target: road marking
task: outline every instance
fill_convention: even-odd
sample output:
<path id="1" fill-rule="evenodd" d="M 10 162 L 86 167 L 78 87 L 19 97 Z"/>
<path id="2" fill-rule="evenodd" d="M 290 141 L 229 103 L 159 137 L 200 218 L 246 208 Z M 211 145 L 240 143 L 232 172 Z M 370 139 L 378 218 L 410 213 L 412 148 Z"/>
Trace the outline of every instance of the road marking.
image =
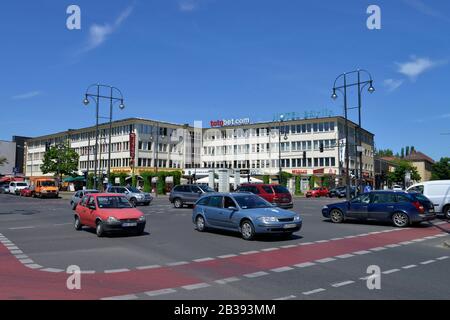
<path id="1" fill-rule="evenodd" d="M 240 253 L 242 255 L 250 255 L 255 254 L 260 252 L 258 251 L 249 251 Z"/>
<path id="2" fill-rule="evenodd" d="M 296 245 L 284 245 L 286 246 L 281 246 L 281 248 L 285 249 L 294 248 L 298 246 Z"/>
<path id="3" fill-rule="evenodd" d="M 441 257 L 438 258 L 436 259 L 440 261 L 448 259 L 450 257 L 446 256 Z"/>
<path id="4" fill-rule="evenodd" d="M 274 299 L 274 301 L 282 301 L 289 300 L 297 298 L 296 296 L 292 295 L 289 296 L 280 298 Z"/>
<path id="5" fill-rule="evenodd" d="M 302 246 L 311 245 L 314 243 L 312 242 L 307 242 L 305 243 L 301 243 L 298 245 Z"/>
<path id="6" fill-rule="evenodd" d="M 424 239 L 415 239 L 411 241 L 415 242 L 422 242 L 426 240 Z"/>
<path id="7" fill-rule="evenodd" d="M 19 254 L 21 255 L 15 255 L 16 259 L 28 259 L 29 257 L 28 256 L 24 254 Z"/>
<path id="8" fill-rule="evenodd" d="M 237 257 L 237 255 L 235 254 L 230 254 L 226 255 L 218 256 L 218 258 L 223 259 L 231 258 L 233 257 Z"/>
<path id="9" fill-rule="evenodd" d="M 331 284 L 333 285 L 331 286 L 336 288 L 348 285 L 355 283 L 355 281 L 349 280 L 350 281 L 339 282 L 341 283 L 337 283 Z"/>
<path id="10" fill-rule="evenodd" d="M 359 251 L 352 253 L 358 255 L 363 255 L 371 253 L 369 252 L 371 251 L 364 250 L 360 251 Z"/>
<path id="11" fill-rule="evenodd" d="M 382 272 L 383 274 L 388 275 L 386 274 L 391 274 L 397 272 L 401 271 L 399 270 L 401 269 L 392 269 L 390 270 L 389 270 Z"/>
<path id="12" fill-rule="evenodd" d="M 392 248 L 401 247 L 401 245 L 397 244 L 389 244 L 391 245 L 386 245 L 387 248 Z"/>
<path id="13" fill-rule="evenodd" d="M 31 269 L 39 269 L 44 268 L 40 265 L 36 264 L 25 264 L 25 266 Z"/>
<path id="14" fill-rule="evenodd" d="M 102 300 L 134 300 L 139 298 L 135 295 L 122 295 L 124 296 L 120 296 L 105 298 L 100 299 Z"/>
<path id="15" fill-rule="evenodd" d="M 84 274 L 94 274 L 97 272 L 93 270 L 83 270 L 79 273 Z"/>
<path id="16" fill-rule="evenodd" d="M 315 243 L 320 243 L 318 244 L 322 243 L 326 243 L 330 241 L 331 240 L 318 240 L 320 241 L 316 241 Z"/>
<path id="17" fill-rule="evenodd" d="M 12 249 L 11 254 L 16 255 L 23 254 L 23 251 L 19 250 L 13 250 Z"/>
<path id="18" fill-rule="evenodd" d="M 245 274 L 244 277 L 249 278 L 254 278 L 261 277 L 269 274 L 266 272 L 260 271 L 262 272 L 258 272 L 247 274 Z"/>
<path id="19" fill-rule="evenodd" d="M 148 266 L 142 266 L 135 268 L 138 270 L 143 270 L 154 269 L 161 268 L 161 266 L 159 265 L 150 265 Z"/>
<path id="20" fill-rule="evenodd" d="M 411 269 L 417 267 L 417 265 L 413 265 L 415 264 L 411 265 L 410 265 L 402 267 L 402 268 L 408 270 L 406 269 Z"/>
<path id="21" fill-rule="evenodd" d="M 23 264 L 33 264 L 34 262 L 33 260 L 29 259 L 19 259 L 19 261 Z"/>
<path id="22" fill-rule="evenodd" d="M 300 268 L 304 268 L 316 265 L 316 263 L 312 262 L 307 262 L 303 263 L 294 265 L 295 267 Z"/>
<path id="23" fill-rule="evenodd" d="M 419 264 L 426 265 L 436 262 L 435 260 L 428 260 L 423 262 L 422 262 Z"/>
<path id="24" fill-rule="evenodd" d="M 193 260 L 193 262 L 205 262 L 214 260 L 216 259 L 212 258 L 208 257 L 209 258 L 205 258 L 197 259 Z"/>
<path id="25" fill-rule="evenodd" d="M 54 224 L 52 225 L 57 227 L 60 226 L 72 225 L 72 223 L 65 223 L 61 224 Z"/>
<path id="26" fill-rule="evenodd" d="M 24 230 L 37 228 L 34 226 L 28 226 L 26 227 L 21 227 L 9 228 L 9 230 Z"/>
<path id="27" fill-rule="evenodd" d="M 224 284 L 235 282 L 239 281 L 240 279 L 236 277 L 231 277 L 229 278 L 222 279 L 220 280 L 216 280 L 215 283 L 223 285 Z"/>
<path id="28" fill-rule="evenodd" d="M 16 246 L 11 246 L 7 248 L 11 251 L 12 250 L 18 250 L 20 249 Z"/>
<path id="29" fill-rule="evenodd" d="M 430 236 L 423 238 L 429 240 L 436 239 L 436 237 L 434 236 Z"/>
<path id="30" fill-rule="evenodd" d="M 342 240 L 345 238 L 332 238 L 331 241 L 335 241 Z"/>
<path id="31" fill-rule="evenodd" d="M 370 249 L 369 250 L 377 252 L 380 251 L 386 250 L 388 248 L 382 247 L 378 247 Z"/>
<path id="32" fill-rule="evenodd" d="M 182 261 L 178 262 L 169 263 L 166 265 L 172 267 L 176 266 L 179 266 L 188 264 L 190 263 L 185 261 Z"/>
<path id="33" fill-rule="evenodd" d="M 344 237 L 346 239 L 350 239 L 358 237 L 356 236 L 348 236 Z"/>
<path id="34" fill-rule="evenodd" d="M 331 262 L 337 260 L 334 258 L 326 258 L 318 260 L 317 260 L 314 262 L 321 263 L 326 263 Z"/>
<path id="35" fill-rule="evenodd" d="M 131 270 L 124 268 L 122 269 L 118 269 L 106 270 L 103 272 L 107 274 L 118 273 L 127 272 Z"/>
<path id="36" fill-rule="evenodd" d="M 205 283 L 199 283 L 197 284 L 189 285 L 185 286 L 182 286 L 183 289 L 191 291 L 192 290 L 202 289 L 203 288 L 209 287 L 212 285 Z"/>
<path id="37" fill-rule="evenodd" d="M 272 272 L 279 273 L 289 271 L 294 269 L 290 267 L 281 267 L 279 268 L 271 269 Z"/>
<path id="38" fill-rule="evenodd" d="M 61 269 L 51 268 L 44 268 L 46 269 L 42 269 L 40 270 L 44 272 L 55 273 L 60 273 L 65 271 Z"/>
<path id="39" fill-rule="evenodd" d="M 279 248 L 269 248 L 265 249 L 260 250 L 264 252 L 269 252 L 273 251 L 280 250 Z"/>
<path id="40" fill-rule="evenodd" d="M 436 237 L 444 237 L 448 235 L 449 234 L 443 233 L 436 235 Z"/>
<path id="41" fill-rule="evenodd" d="M 411 241 L 403 241 L 405 242 L 400 242 L 399 244 L 403 245 L 407 245 L 415 243 Z"/>
<path id="42" fill-rule="evenodd" d="M 352 257 L 354 257 L 354 255 L 352 254 L 345 254 L 337 256 L 336 255 L 337 258 L 344 259 Z"/>
<path id="43" fill-rule="evenodd" d="M 145 294 L 151 297 L 162 295 L 170 294 L 173 293 L 178 292 L 174 289 L 170 288 L 166 289 L 151 291 L 145 292 Z"/>
<path id="44" fill-rule="evenodd" d="M 316 294 L 327 290 L 324 290 L 326 289 L 320 288 L 318 289 L 317 289 L 301 293 L 304 295 L 309 295 Z"/>

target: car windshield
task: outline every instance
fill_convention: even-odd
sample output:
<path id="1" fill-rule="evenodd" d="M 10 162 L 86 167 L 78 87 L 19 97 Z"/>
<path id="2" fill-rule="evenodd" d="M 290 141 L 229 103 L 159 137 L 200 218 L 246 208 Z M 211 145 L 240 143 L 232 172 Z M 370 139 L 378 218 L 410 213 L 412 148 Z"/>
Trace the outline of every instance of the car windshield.
<path id="1" fill-rule="evenodd" d="M 412 196 L 420 202 L 430 202 L 430 200 L 425 196 L 419 193 L 411 193 Z"/>
<path id="2" fill-rule="evenodd" d="M 240 207 L 243 209 L 267 208 L 272 206 L 270 203 L 258 196 L 254 195 L 238 195 L 240 196 L 235 196 L 235 199 Z"/>
<path id="3" fill-rule="evenodd" d="M 288 189 L 287 188 L 283 186 L 275 185 L 274 187 L 273 185 L 273 190 L 274 188 L 275 193 L 289 193 Z"/>
<path id="4" fill-rule="evenodd" d="M 100 192 L 97 190 L 86 190 L 85 193 L 88 194 L 96 194 Z"/>
<path id="5" fill-rule="evenodd" d="M 103 197 L 97 197 L 97 199 L 98 207 L 102 209 L 119 209 L 132 208 L 131 204 L 129 202 L 126 197 L 110 196 L 105 196 Z"/>
<path id="6" fill-rule="evenodd" d="M 56 185 L 54 181 L 42 181 L 41 184 L 42 187 L 55 187 Z"/>
<path id="7" fill-rule="evenodd" d="M 129 190 L 129 191 L 133 193 L 141 193 L 141 191 L 134 187 L 131 187 L 127 189 Z"/>
<path id="8" fill-rule="evenodd" d="M 17 185 L 16 183 L 17 187 L 25 187 L 29 186 L 25 183 L 17 183 Z"/>
<path id="9" fill-rule="evenodd" d="M 208 186 L 207 186 L 201 185 L 203 186 L 197 186 L 201 189 L 203 190 L 201 191 L 208 192 L 215 192 L 215 190 Z"/>

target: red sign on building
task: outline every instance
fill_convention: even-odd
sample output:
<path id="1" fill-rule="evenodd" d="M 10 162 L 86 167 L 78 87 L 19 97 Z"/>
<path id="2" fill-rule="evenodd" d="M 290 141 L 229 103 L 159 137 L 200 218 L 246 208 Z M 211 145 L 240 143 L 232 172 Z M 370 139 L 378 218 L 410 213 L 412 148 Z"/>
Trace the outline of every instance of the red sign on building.
<path id="1" fill-rule="evenodd" d="M 130 136 L 130 156 L 131 158 L 133 164 L 135 159 L 136 145 L 136 135 L 135 133 L 131 133 Z"/>

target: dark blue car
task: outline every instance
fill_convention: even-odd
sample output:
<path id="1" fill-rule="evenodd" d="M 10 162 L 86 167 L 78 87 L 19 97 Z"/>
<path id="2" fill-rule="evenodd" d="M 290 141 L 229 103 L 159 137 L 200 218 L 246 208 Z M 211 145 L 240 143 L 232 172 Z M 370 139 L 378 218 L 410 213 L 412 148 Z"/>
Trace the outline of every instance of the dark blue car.
<path id="1" fill-rule="evenodd" d="M 328 205 L 321 210 L 324 217 L 329 219 L 334 223 L 341 223 L 347 220 L 351 220 L 391 222 L 397 227 L 406 227 L 414 223 L 419 223 L 426 221 L 434 220 L 436 217 L 433 204 L 429 199 L 420 194 L 409 194 L 404 192 L 384 191 L 373 191 L 375 192 L 365 193 L 349 201 Z"/>

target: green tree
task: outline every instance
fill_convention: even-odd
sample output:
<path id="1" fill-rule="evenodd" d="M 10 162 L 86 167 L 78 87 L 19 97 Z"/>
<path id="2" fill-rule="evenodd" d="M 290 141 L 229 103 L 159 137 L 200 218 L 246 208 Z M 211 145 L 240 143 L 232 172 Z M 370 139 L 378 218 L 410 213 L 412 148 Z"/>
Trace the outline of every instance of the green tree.
<path id="1" fill-rule="evenodd" d="M 445 157 L 440 159 L 440 161 L 435 163 L 432 168 L 432 180 L 450 180 L 450 159 L 449 157 Z"/>
<path id="2" fill-rule="evenodd" d="M 270 176 L 266 175 L 264 175 L 263 178 L 263 183 L 265 184 L 269 184 L 270 182 Z"/>
<path id="3" fill-rule="evenodd" d="M 405 148 L 402 148 L 401 150 L 401 154 L 400 155 L 402 159 L 405 157 Z"/>
<path id="4" fill-rule="evenodd" d="M 406 146 L 406 151 L 405 154 L 407 158 L 410 154 L 410 147 L 408 146 Z"/>
<path id="5" fill-rule="evenodd" d="M 381 149 L 376 151 L 376 155 L 379 157 L 393 157 L 394 155 L 394 154 L 393 150 L 389 149 Z"/>
<path id="6" fill-rule="evenodd" d="M 4 157 L 0 157 L 0 166 L 3 166 L 8 163 L 7 159 Z"/>
<path id="7" fill-rule="evenodd" d="M 403 184 L 405 179 L 405 175 L 407 171 L 411 171 L 411 179 L 414 181 L 420 181 L 421 177 L 417 170 L 409 161 L 403 160 L 399 160 L 397 161 L 396 162 L 396 166 L 395 171 L 391 172 L 389 172 L 387 178 L 390 183 L 394 183 Z"/>
<path id="8" fill-rule="evenodd" d="M 53 173 L 55 176 L 59 177 L 61 182 L 63 176 L 75 176 L 78 169 L 79 155 L 72 149 L 66 144 L 62 144 L 57 146 L 52 146 L 44 155 L 43 163 L 40 168 L 43 174 Z"/>

